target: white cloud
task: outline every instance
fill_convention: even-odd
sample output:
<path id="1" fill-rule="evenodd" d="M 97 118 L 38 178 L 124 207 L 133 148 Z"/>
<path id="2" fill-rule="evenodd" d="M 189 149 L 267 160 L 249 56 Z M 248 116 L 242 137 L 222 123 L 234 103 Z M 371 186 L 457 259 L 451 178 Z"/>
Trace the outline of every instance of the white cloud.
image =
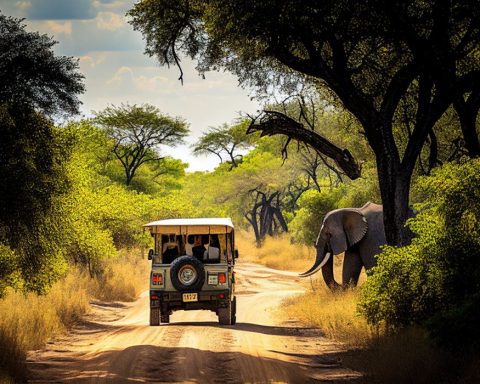
<path id="1" fill-rule="evenodd" d="M 15 4 L 16 8 L 17 8 L 22 11 L 24 11 L 30 8 L 32 5 L 31 1 L 17 1 Z"/>
<path id="2" fill-rule="evenodd" d="M 121 66 L 115 73 L 112 78 L 108 79 L 106 83 L 109 85 L 114 85 L 118 86 L 124 84 L 126 80 L 128 82 L 133 80 L 133 70 L 129 67 L 125 66 Z"/>
<path id="3" fill-rule="evenodd" d="M 106 52 L 91 52 L 87 54 L 79 57 L 80 63 L 80 68 L 82 72 L 87 72 L 108 60 L 108 53 Z"/>
<path id="4" fill-rule="evenodd" d="M 49 32 L 54 34 L 55 35 L 63 34 L 66 35 L 71 35 L 72 33 L 72 23 L 71 21 L 59 22 L 51 20 L 49 20 L 45 22 L 46 24 L 46 28 Z"/>
<path id="5" fill-rule="evenodd" d="M 121 66 L 107 82 L 107 85 L 125 88 L 132 88 L 132 87 L 138 91 L 145 93 L 170 93 L 174 92 L 175 84 L 169 79 L 163 76 L 157 76 L 135 75 L 135 74 L 132 68 L 125 66 Z"/>
<path id="6" fill-rule="evenodd" d="M 110 12 L 100 12 L 96 18 L 96 22 L 97 28 L 101 30 L 105 30 L 114 31 L 126 26 L 126 21 L 122 15 Z"/>

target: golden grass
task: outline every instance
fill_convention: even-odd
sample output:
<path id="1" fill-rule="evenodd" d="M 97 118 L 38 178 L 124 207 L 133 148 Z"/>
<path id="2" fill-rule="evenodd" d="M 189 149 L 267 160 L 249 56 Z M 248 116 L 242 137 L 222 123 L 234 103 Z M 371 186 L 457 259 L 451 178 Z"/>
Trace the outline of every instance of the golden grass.
<path id="1" fill-rule="evenodd" d="M 131 251 L 122 250 L 117 258 L 104 262 L 104 272 L 101 276 L 90 283 L 89 289 L 92 295 L 98 299 L 106 301 L 134 301 L 144 290 L 148 289 L 149 279 L 149 262 L 141 255 L 140 250 L 129 250 Z"/>
<path id="2" fill-rule="evenodd" d="M 24 363 L 27 351 L 40 348 L 52 337 L 63 332 L 69 327 L 80 320 L 89 310 L 89 303 L 92 297 L 102 300 L 134 301 L 142 291 L 148 287 L 148 262 L 140 257 L 140 251 L 121 251 L 118 258 L 109 260 L 104 263 L 105 273 L 97 279 L 92 279 L 84 272 L 74 268 L 62 279 L 53 285 L 48 294 L 41 296 L 31 293 L 26 294 L 9 290 L 3 299 L 0 299 L 0 383 L 21 382 L 25 380 L 25 370 Z"/>
<path id="3" fill-rule="evenodd" d="M 237 231 L 235 239 L 236 245 L 239 250 L 240 258 L 246 261 L 259 263 L 268 267 L 283 270 L 298 271 L 300 272 L 306 270 L 312 263 L 315 257 L 315 253 L 314 247 L 309 247 L 299 244 L 292 244 L 288 235 L 283 235 L 275 237 L 267 237 L 261 247 L 257 247 L 253 233 L 244 231 Z"/>
<path id="4" fill-rule="evenodd" d="M 89 298 L 85 285 L 86 279 L 79 275 L 78 271 L 74 271 L 53 286 L 48 294 L 41 296 L 31 293 L 26 294 L 10 290 L 0 302 L 0 350 L 0 369 L 5 371 L 1 375 L 3 382 L 8 382 L 8 375 L 19 381 L 24 380 L 24 363 L 26 351 L 39 348 L 50 338 L 78 320 L 89 310 Z"/>
<path id="5" fill-rule="evenodd" d="M 317 286 L 315 291 L 310 290 L 304 294 L 287 299 L 283 304 L 282 309 L 288 316 L 299 320 L 308 326 L 320 328 L 326 337 L 334 339 L 355 347 L 364 346 L 375 336 L 377 332 L 369 326 L 364 318 L 357 314 L 356 309 L 358 294 L 358 290 L 348 290 L 344 292 L 339 292 L 333 293 L 327 289 L 323 283 L 313 282 Z"/>

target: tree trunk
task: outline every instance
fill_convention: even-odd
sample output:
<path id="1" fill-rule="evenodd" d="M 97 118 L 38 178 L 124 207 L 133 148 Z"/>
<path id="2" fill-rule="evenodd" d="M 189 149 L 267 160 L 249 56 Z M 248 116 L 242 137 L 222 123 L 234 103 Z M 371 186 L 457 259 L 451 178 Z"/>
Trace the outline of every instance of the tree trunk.
<path id="1" fill-rule="evenodd" d="M 466 102 L 461 98 L 454 103 L 455 109 L 459 118 L 462 132 L 465 142 L 465 146 L 467 149 L 470 157 L 480 157 L 480 144 L 476 129 L 476 122 L 480 104 L 480 97 L 475 98 L 472 94 Z"/>
<path id="2" fill-rule="evenodd" d="M 395 168 L 388 164 L 378 165 L 378 174 L 383 207 L 383 212 L 386 240 L 389 245 L 395 245 L 399 246 L 408 244 L 411 239 L 410 231 L 404 227 L 409 214 L 409 197 L 411 173 L 408 174 L 397 171 Z"/>

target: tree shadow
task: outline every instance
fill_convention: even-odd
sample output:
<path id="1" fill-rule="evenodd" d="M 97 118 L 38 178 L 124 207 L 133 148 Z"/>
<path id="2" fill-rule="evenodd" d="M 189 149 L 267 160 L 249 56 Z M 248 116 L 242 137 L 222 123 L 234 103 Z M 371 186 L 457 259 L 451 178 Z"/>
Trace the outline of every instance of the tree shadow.
<path id="1" fill-rule="evenodd" d="M 207 322 L 177 322 L 161 325 L 168 327 L 179 326 L 202 327 L 222 328 L 238 330 L 248 332 L 259 333 L 267 335 L 284 336 L 320 337 L 325 335 L 319 328 L 298 327 L 276 326 L 258 325 L 260 324 L 238 322 L 234 325 L 229 326 L 221 325 L 216 322 L 211 321 Z"/>
<path id="2" fill-rule="evenodd" d="M 80 356 L 75 359 L 49 360 L 29 363 L 29 382 L 93 383 L 187 382 L 194 383 L 268 383 L 277 382 L 300 383 L 312 383 L 322 381 L 341 383 L 358 383 L 358 375 L 338 366 L 320 366 L 314 361 L 315 356 L 302 355 L 303 363 L 289 362 L 278 359 L 254 356 L 240 352 L 217 352 L 181 347 L 164 347 L 149 345 L 138 345 L 119 350 L 113 350 Z"/>

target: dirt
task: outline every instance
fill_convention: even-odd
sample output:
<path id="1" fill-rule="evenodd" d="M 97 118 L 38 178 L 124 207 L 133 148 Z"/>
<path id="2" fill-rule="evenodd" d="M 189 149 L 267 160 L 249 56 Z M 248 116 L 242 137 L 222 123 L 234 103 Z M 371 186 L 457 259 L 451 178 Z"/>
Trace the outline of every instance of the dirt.
<path id="1" fill-rule="evenodd" d="M 341 345 L 323 337 L 321 330 L 304 327 L 294 320 L 281 320 L 278 308 L 283 299 L 302 292 L 304 280 L 299 280 L 294 273 L 279 271 L 249 263 L 239 263 L 236 268 L 237 274 L 237 324 L 233 326 L 219 326 L 215 313 L 207 311 L 177 311 L 171 317 L 171 323 L 157 327 L 148 326 L 149 312 L 148 291 L 133 303 L 92 303 L 93 312 L 67 335 L 51 342 L 42 350 L 30 352 L 27 363 L 29 383 L 140 383 L 144 382 L 175 383 L 312 383 L 320 382 L 341 383 L 352 383 L 357 381 L 361 375 L 341 365 L 344 352 Z"/>

